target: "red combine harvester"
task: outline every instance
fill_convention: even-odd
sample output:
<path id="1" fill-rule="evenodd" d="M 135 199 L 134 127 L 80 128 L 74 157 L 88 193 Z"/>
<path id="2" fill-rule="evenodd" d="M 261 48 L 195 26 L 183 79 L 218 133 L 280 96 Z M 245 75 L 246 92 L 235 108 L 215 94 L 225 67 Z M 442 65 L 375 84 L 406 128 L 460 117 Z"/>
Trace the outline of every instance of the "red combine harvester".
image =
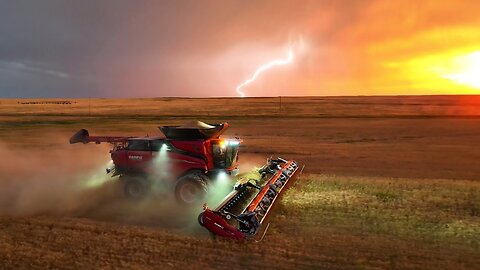
<path id="1" fill-rule="evenodd" d="M 88 130 L 82 129 L 70 138 L 70 143 L 98 143 L 107 142 L 112 144 L 113 148 L 110 152 L 114 167 L 107 169 L 107 173 L 117 176 L 123 182 L 126 195 L 133 198 L 140 198 L 146 195 L 155 180 L 173 184 L 177 201 L 184 204 L 189 204 L 203 200 L 207 194 L 209 182 L 214 181 L 219 174 L 237 175 L 238 151 L 241 140 L 237 138 L 231 139 L 224 139 L 219 136 L 229 127 L 228 123 L 216 124 L 211 125 L 198 121 L 192 124 L 181 126 L 166 126 L 158 127 L 165 137 L 90 136 Z M 281 193 L 298 170 L 298 164 L 294 161 L 279 158 L 267 160 L 267 164 L 259 170 L 260 179 L 241 180 L 234 186 L 234 190 L 213 210 L 204 205 L 204 210 L 199 216 L 198 222 L 215 235 L 240 240 L 257 235 L 268 214 Z"/>
<path id="2" fill-rule="evenodd" d="M 98 143 L 107 142 L 113 144 L 113 148 L 110 152 L 114 167 L 107 169 L 107 173 L 117 176 L 123 182 L 126 195 L 132 198 L 141 198 L 148 192 L 154 181 L 166 181 L 172 183 L 175 188 L 175 196 L 178 202 L 189 204 L 204 198 L 208 189 L 208 182 L 214 180 L 219 173 L 223 172 L 230 175 L 237 174 L 238 148 L 241 141 L 237 138 L 231 139 L 221 139 L 220 135 L 228 128 L 228 123 L 209 125 L 201 122 L 197 122 L 191 125 L 179 126 L 163 126 L 159 128 L 166 137 L 134 137 L 112 136 L 90 136 L 88 130 L 82 129 L 70 138 L 70 143 Z"/>

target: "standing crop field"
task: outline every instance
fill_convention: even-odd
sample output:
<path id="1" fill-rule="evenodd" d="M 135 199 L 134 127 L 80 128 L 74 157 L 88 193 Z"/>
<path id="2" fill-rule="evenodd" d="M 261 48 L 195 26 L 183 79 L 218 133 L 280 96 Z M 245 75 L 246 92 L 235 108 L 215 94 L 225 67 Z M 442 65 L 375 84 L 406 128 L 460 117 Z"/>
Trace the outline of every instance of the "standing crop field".
<path id="1" fill-rule="evenodd" d="M 146 99 L 122 100 L 97 99 L 61 100 L 0 100 L 0 151 L 5 160 L 0 165 L 0 180 L 3 186 L 0 192 L 0 265 L 5 269 L 66 268 L 75 269 L 82 268 L 251 269 L 260 267 L 279 269 L 376 269 L 380 268 L 433 269 L 474 269 L 479 264 L 480 242 L 480 112 L 477 108 L 480 99 L 474 96 L 433 97 L 382 97 L 282 98 L 281 108 L 277 98 L 227 99 Z M 212 122 L 229 122 L 228 136 L 239 136 L 243 141 L 240 151 L 240 170 L 246 172 L 259 165 L 269 156 L 281 156 L 296 160 L 306 168 L 284 195 L 269 218 L 270 226 L 263 242 L 238 243 L 212 237 L 196 223 L 196 216 L 202 208 L 185 211 L 172 205 L 162 196 L 135 202 L 124 200 L 115 179 L 104 179 L 104 166 L 109 162 L 108 145 L 68 145 L 68 138 L 80 128 L 88 128 L 93 135 L 159 135 L 158 126 L 184 123 L 193 120 Z"/>

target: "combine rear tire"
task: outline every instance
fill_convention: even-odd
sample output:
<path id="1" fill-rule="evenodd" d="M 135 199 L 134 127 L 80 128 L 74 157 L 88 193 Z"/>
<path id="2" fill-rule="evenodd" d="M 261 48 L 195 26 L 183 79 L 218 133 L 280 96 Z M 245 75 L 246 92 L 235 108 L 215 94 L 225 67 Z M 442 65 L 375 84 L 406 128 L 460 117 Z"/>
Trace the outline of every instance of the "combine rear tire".
<path id="1" fill-rule="evenodd" d="M 191 204 L 197 202 L 201 200 L 206 197 L 207 191 L 207 178 L 204 174 L 196 172 L 197 173 L 190 173 L 183 176 L 179 178 L 178 182 L 175 188 L 175 196 L 178 203 L 186 205 Z"/>
<path id="2" fill-rule="evenodd" d="M 129 177 L 125 179 L 124 185 L 124 189 L 125 195 L 129 198 L 137 200 L 143 198 L 147 194 L 149 187 L 147 181 L 141 178 L 135 177 Z"/>

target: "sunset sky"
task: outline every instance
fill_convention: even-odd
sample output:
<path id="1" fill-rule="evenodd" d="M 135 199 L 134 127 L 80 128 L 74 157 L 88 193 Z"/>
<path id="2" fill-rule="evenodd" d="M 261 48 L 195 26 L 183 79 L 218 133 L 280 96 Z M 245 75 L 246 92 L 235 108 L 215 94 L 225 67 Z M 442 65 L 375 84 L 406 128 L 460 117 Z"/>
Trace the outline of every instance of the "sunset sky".
<path id="1" fill-rule="evenodd" d="M 274 60 L 287 58 L 290 49 L 295 55 L 289 64 L 275 66 L 259 75 L 255 81 L 243 88 L 247 96 L 314 95 L 480 94 L 480 1 L 323 1 L 319 0 L 311 1 L 160 1 L 98 0 L 84 1 L 0 1 L 0 97 L 146 97 L 179 96 L 188 97 L 237 96 L 236 87 L 253 75 L 257 68 Z"/>

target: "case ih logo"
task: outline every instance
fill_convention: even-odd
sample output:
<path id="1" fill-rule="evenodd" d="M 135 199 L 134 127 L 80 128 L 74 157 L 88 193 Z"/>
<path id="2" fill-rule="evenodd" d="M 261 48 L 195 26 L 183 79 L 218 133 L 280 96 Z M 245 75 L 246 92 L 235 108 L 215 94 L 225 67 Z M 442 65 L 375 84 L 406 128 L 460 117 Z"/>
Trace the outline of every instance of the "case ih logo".
<path id="1" fill-rule="evenodd" d="M 138 155 L 131 155 L 133 156 L 129 156 L 127 157 L 131 160 L 142 160 L 143 157 Z"/>

